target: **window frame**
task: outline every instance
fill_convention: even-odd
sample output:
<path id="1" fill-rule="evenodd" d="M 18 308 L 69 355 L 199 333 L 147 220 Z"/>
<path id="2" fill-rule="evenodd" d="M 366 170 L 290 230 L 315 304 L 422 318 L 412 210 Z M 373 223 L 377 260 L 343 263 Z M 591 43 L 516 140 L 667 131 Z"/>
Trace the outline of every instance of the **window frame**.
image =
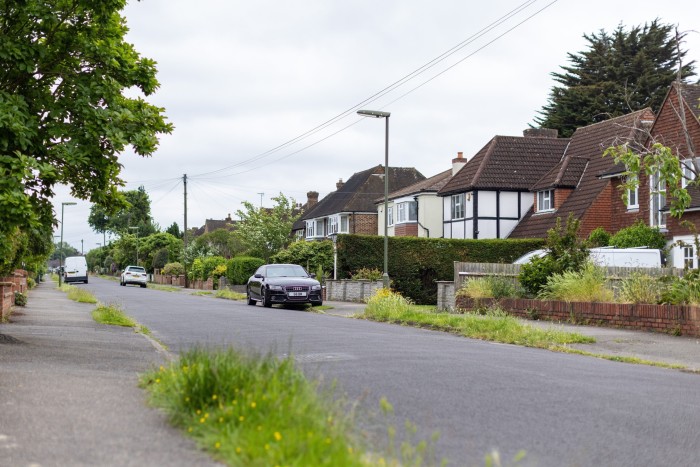
<path id="1" fill-rule="evenodd" d="M 541 190 L 537 192 L 537 212 L 550 212 L 554 211 L 554 189 L 549 189 L 547 190 Z M 544 207 L 546 203 L 547 207 Z"/>
<path id="2" fill-rule="evenodd" d="M 466 198 L 465 193 L 459 193 L 451 196 L 451 220 L 466 219 Z"/>

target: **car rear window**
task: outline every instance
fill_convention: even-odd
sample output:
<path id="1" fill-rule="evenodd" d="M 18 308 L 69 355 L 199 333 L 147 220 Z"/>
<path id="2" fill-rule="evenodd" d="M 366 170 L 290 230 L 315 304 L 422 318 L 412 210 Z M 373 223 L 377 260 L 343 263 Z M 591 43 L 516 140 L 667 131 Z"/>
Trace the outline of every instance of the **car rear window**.
<path id="1" fill-rule="evenodd" d="M 145 273 L 145 268 L 141 267 L 131 267 L 127 269 L 131 272 L 134 272 Z"/>

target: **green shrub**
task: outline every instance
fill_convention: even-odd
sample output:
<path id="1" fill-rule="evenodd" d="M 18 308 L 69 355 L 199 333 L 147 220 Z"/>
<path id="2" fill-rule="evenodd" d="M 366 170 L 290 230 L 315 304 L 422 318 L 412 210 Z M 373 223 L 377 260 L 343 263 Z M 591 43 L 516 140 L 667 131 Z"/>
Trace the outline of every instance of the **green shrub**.
<path id="1" fill-rule="evenodd" d="M 232 259 L 227 262 L 227 266 L 226 277 L 229 283 L 236 285 L 245 285 L 250 276 L 254 274 L 259 267 L 265 264 L 264 259 L 244 256 L 240 256 Z"/>
<path id="2" fill-rule="evenodd" d="M 167 248 L 161 248 L 154 253 L 152 262 L 151 267 L 154 269 L 162 269 L 168 262 L 169 256 L 169 252 Z"/>
<path id="3" fill-rule="evenodd" d="M 382 279 L 383 273 L 381 270 L 374 268 L 373 269 L 367 268 L 359 268 L 355 273 L 351 275 L 351 280 L 361 280 L 378 281 Z"/>
<path id="4" fill-rule="evenodd" d="M 588 238 L 587 243 L 590 248 L 601 247 L 608 246 L 610 242 L 611 234 L 606 231 L 603 227 L 598 227 L 592 231 Z"/>
<path id="5" fill-rule="evenodd" d="M 14 303 L 16 306 L 20 306 L 22 307 L 26 306 L 27 302 L 27 295 L 20 292 L 15 292 L 14 295 Z"/>
<path id="6" fill-rule="evenodd" d="M 408 237 L 389 237 L 388 273 L 395 289 L 418 304 L 434 305 L 437 301 L 437 281 L 451 281 L 454 277 L 454 262 L 510 263 L 527 252 L 543 247 L 544 239 L 490 239 L 468 240 Z M 377 236 L 340 234 L 337 238 L 338 248 L 338 278 L 350 278 L 352 273 L 362 268 L 383 270 L 383 236 Z"/>
<path id="7" fill-rule="evenodd" d="M 622 281 L 620 288 L 620 299 L 625 302 L 635 303 L 657 304 L 661 299 L 663 288 L 659 279 L 640 272 L 634 272 L 629 277 Z"/>
<path id="8" fill-rule="evenodd" d="M 646 247 L 656 249 L 664 249 L 666 245 L 666 240 L 663 233 L 661 233 L 658 227 L 650 227 L 639 220 L 634 225 L 620 230 L 610 238 L 609 245 L 618 248 Z"/>
<path id="9" fill-rule="evenodd" d="M 521 266 L 519 279 L 522 286 L 529 294 L 536 295 L 541 291 L 551 276 L 572 270 L 579 270 L 587 260 L 589 252 L 585 245 L 578 237 L 579 221 L 570 214 L 564 227 L 561 224 L 561 218 L 557 218 L 555 227 L 548 231 L 546 241 L 547 253 L 544 257 L 534 258 L 528 263 Z"/>
<path id="10" fill-rule="evenodd" d="M 333 243 L 329 240 L 324 241 L 314 242 L 298 241 L 291 244 L 285 249 L 272 256 L 271 261 L 274 263 L 280 263 L 297 264 L 302 266 L 308 271 L 317 271 L 320 266 L 326 271 L 333 271 Z"/>
<path id="11" fill-rule="evenodd" d="M 27 287 L 30 289 L 32 289 L 36 287 L 36 281 L 32 277 L 28 277 L 27 280 Z"/>
<path id="12" fill-rule="evenodd" d="M 492 284 L 489 277 L 483 277 L 479 278 L 467 279 L 457 293 L 457 296 L 464 296 L 475 299 L 486 298 L 493 298 L 494 296 L 492 290 Z"/>
<path id="13" fill-rule="evenodd" d="M 171 275 L 175 276 L 184 275 L 184 267 L 181 263 L 177 262 L 173 262 L 171 263 L 167 263 L 163 268 L 163 275 Z"/>
<path id="14" fill-rule="evenodd" d="M 209 256 L 203 259 L 202 275 L 201 279 L 206 280 L 214 276 L 213 272 L 220 266 L 226 267 L 227 260 L 220 256 Z"/>
<path id="15" fill-rule="evenodd" d="M 606 277 L 603 269 L 588 262 L 583 269 L 578 271 L 568 270 L 560 274 L 556 274 L 550 277 L 538 297 L 545 300 L 561 300 L 569 302 L 612 302 L 614 299 L 613 292 L 606 287 Z"/>
<path id="16" fill-rule="evenodd" d="M 676 305 L 687 304 L 700 304 L 700 272 L 697 270 L 691 270 L 682 277 L 675 277 L 670 280 L 666 287 L 662 288 L 660 302 Z"/>

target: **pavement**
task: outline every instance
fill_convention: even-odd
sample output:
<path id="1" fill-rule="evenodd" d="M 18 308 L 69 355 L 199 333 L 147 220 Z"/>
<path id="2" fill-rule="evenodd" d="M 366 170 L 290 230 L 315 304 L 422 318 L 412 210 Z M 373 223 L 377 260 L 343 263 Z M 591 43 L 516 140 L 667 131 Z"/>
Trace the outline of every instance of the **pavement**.
<path id="1" fill-rule="evenodd" d="M 146 393 L 137 386 L 139 373 L 165 363 L 168 357 L 155 342 L 131 329 L 97 324 L 91 318 L 92 305 L 72 302 L 50 282 L 43 282 L 30 292 L 27 307 L 16 307 L 8 322 L 0 324 L 0 466 L 141 466 L 145 465 L 198 466 L 220 465 L 213 461 L 179 431 L 169 425 L 163 413 L 146 405 Z M 593 344 L 581 344 L 574 347 L 594 353 L 635 357 L 646 360 L 683 365 L 689 370 L 700 371 L 700 339 L 626 330 L 529 321 L 530 325 L 551 327 L 593 336 L 597 341 Z M 361 312 L 364 306 L 360 303 L 324 302 L 331 307 L 325 314 L 349 317 Z"/>

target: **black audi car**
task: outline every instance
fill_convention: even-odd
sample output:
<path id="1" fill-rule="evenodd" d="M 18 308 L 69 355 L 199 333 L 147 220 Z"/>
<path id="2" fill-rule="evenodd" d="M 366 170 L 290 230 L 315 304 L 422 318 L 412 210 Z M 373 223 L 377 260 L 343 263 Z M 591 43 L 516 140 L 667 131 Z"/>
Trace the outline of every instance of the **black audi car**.
<path id="1" fill-rule="evenodd" d="M 255 305 L 258 301 L 265 307 L 270 307 L 274 304 L 304 304 L 309 303 L 316 306 L 322 305 L 322 289 L 320 283 L 315 279 L 315 275 L 308 273 L 302 266 L 291 264 L 268 264 L 258 268 L 254 275 L 249 278 L 246 288 L 247 300 L 248 305 Z"/>

